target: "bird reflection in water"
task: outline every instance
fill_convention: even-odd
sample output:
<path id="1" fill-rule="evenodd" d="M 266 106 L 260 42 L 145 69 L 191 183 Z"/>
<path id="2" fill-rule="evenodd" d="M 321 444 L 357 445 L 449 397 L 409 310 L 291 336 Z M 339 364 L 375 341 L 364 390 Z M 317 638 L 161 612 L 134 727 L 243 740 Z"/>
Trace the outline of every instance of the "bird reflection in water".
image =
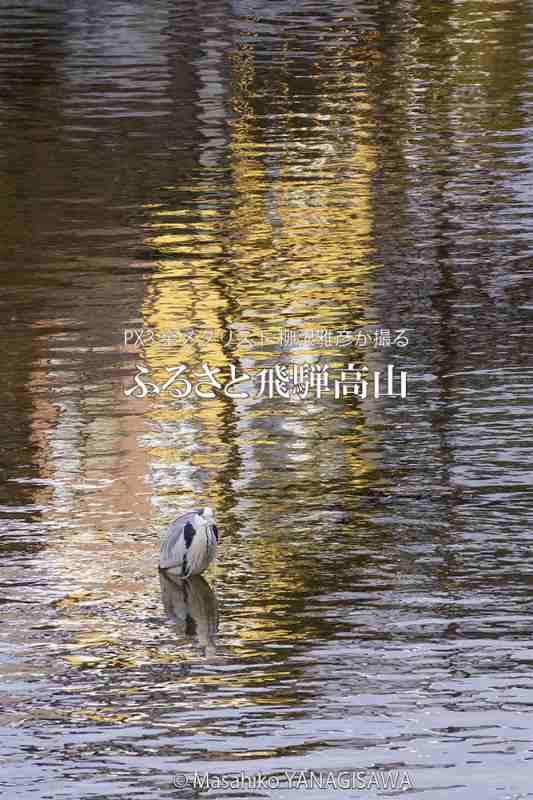
<path id="1" fill-rule="evenodd" d="M 165 611 L 170 621 L 175 624 L 176 630 L 181 637 L 195 637 L 203 652 L 207 656 L 215 655 L 216 647 L 215 640 L 218 623 L 218 605 L 216 596 L 209 584 L 201 575 L 195 575 L 187 579 L 183 579 L 173 574 L 171 569 L 159 571 L 162 599 Z"/>

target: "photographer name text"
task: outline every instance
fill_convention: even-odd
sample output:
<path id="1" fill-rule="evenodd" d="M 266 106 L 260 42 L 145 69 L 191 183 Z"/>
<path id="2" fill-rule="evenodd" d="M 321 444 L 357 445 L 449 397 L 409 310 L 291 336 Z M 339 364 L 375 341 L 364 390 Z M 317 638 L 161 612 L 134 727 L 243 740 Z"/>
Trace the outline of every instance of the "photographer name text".
<path id="1" fill-rule="evenodd" d="M 408 772 L 404 770 L 367 770 L 345 771 L 285 771 L 273 774 L 259 772 L 250 774 L 243 772 L 219 775 L 212 773 L 175 773 L 173 780 L 174 787 L 179 789 L 188 788 L 198 791 L 219 790 L 262 791 L 272 791 L 285 789 L 294 790 L 368 790 L 402 792 L 415 787 Z"/>

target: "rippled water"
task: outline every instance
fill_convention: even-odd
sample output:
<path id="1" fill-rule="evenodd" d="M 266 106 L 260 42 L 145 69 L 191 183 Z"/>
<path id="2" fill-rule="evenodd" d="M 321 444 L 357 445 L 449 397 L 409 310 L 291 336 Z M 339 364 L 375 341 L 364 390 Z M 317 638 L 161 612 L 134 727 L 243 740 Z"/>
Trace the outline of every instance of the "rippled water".
<path id="1" fill-rule="evenodd" d="M 3 292 L 2 448 L 0 622 L 0 780 L 8 798 L 188 797 L 199 791 L 183 776 L 210 773 L 214 796 L 352 797 L 399 796 L 399 787 L 378 784 L 385 775 L 408 776 L 401 788 L 439 799 L 532 797 L 532 530 L 531 320 L 533 173 L 532 7 L 512 0 L 458 0 L 452 3 L 253 0 L 246 2 L 28 2 L 0 3 L 0 147 Z M 218 563 L 187 587 L 156 571 L 159 534 L 174 516 L 206 499 L 216 509 L 221 535 Z M 348 365 L 368 370 L 369 396 L 334 397 L 333 382 Z M 273 378 L 299 365 L 299 394 Z M 295 776 L 333 775 L 326 787 L 295 785 Z M 362 785 L 334 788 L 340 775 L 363 771 Z M 330 391 L 318 392 L 320 368 L 331 371 Z M 212 386 L 246 374 L 250 377 L 226 392 Z M 243 772 L 249 781 L 238 787 L 215 784 Z M 394 397 L 385 392 L 388 365 L 395 369 Z M 383 376 L 379 398 L 371 389 L 374 370 Z M 407 374 L 407 398 L 398 395 L 401 370 Z M 191 392 L 175 373 L 186 366 Z M 256 775 L 268 776 L 270 786 L 252 785 Z M 142 366 L 147 391 L 133 381 Z"/>

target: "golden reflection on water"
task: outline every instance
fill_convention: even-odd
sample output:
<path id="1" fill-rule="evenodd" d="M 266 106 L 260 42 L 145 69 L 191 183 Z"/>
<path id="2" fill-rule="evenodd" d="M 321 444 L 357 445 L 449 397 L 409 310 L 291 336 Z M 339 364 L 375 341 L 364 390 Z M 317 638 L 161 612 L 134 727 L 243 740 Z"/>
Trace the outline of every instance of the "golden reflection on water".
<path id="1" fill-rule="evenodd" d="M 247 618 L 227 622 L 232 651 L 243 658 L 258 656 L 260 641 L 295 643 L 309 635 L 305 626 L 296 631 L 290 617 L 283 619 L 286 598 L 306 589 L 310 567 L 301 557 L 303 548 L 313 551 L 313 529 L 302 525 L 306 506 L 315 508 L 320 486 L 340 481 L 364 486 L 373 464 L 352 445 L 362 427 L 362 411 L 325 400 L 296 403 L 264 398 L 200 400 L 193 395 L 178 403 L 167 397 L 119 399 L 121 414 L 100 415 L 91 395 L 73 393 L 51 402 L 37 397 L 36 418 L 43 468 L 50 480 L 51 518 L 69 520 L 68 535 L 51 544 L 47 556 L 66 590 L 56 609 L 61 626 L 70 632 L 63 661 L 80 670 L 132 669 L 146 663 L 177 664 L 198 656 L 181 627 L 174 643 L 154 647 L 153 634 L 143 619 L 157 601 L 157 531 L 179 511 L 203 498 L 220 511 L 222 540 L 220 563 L 211 571 L 224 597 L 229 587 L 238 592 L 239 575 L 254 576 L 256 591 L 246 590 Z M 260 120 L 254 95 L 254 57 L 249 44 L 235 48 L 231 60 L 232 108 L 226 166 L 212 166 L 194 181 L 166 188 L 167 202 L 146 204 L 145 246 L 157 256 L 156 266 L 145 283 L 141 316 L 145 329 L 176 332 L 178 342 L 150 340 L 133 357 L 151 370 L 151 381 L 163 382 L 169 369 L 183 362 L 193 374 L 205 363 L 227 371 L 230 363 L 249 373 L 278 361 L 345 363 L 346 351 L 314 343 L 305 347 L 279 346 L 280 328 L 349 330 L 364 322 L 373 271 L 371 181 L 377 165 L 366 88 L 355 50 L 350 59 L 344 52 L 326 72 L 316 63 L 317 101 L 313 108 L 296 114 L 287 76 L 281 70 L 274 113 Z M 214 656 L 217 599 L 210 589 L 192 608 L 201 652 Z M 134 511 L 141 531 L 133 537 L 130 526 L 110 534 L 108 525 Z M 240 345 L 231 335 L 232 330 L 264 334 L 265 342 Z M 64 349 L 57 360 L 55 381 L 68 374 L 77 381 Z M 216 675 L 208 680 L 237 687 L 241 679 Z M 255 677 L 259 684 L 275 680 L 268 670 Z M 42 436 L 42 419 L 51 418 L 49 436 Z M 265 490 L 277 497 L 276 504 L 262 502 Z M 318 432 L 327 423 L 333 435 L 324 440 Z M 168 585 L 161 600 L 168 613 L 170 606 Z M 188 344 L 182 345 L 178 336 L 193 331 Z M 344 98 L 332 109 L 331 91 Z M 188 604 L 174 585 L 173 596 Z M 36 369 L 35 381 L 42 382 L 42 369 Z"/>
<path id="2" fill-rule="evenodd" d="M 166 756 L 220 760 L 264 759 L 268 770 L 336 742 L 339 731 L 361 754 L 365 739 L 376 747 L 368 760 L 396 759 L 399 743 L 417 765 L 434 756 L 432 731 L 471 730 L 487 707 L 503 731 L 518 730 L 526 696 L 516 694 L 530 663 L 525 609 L 528 496 L 524 417 L 508 410 L 528 402 L 522 387 L 507 383 L 501 362 L 527 376 L 527 361 L 498 304 L 486 303 L 487 287 L 511 307 L 526 338 L 528 289 L 520 258 L 530 250 L 523 226 L 531 205 L 528 190 L 528 4 L 477 3 L 388 5 L 368 11 L 376 42 L 356 20 L 364 3 L 339 16 L 339 3 L 295 15 L 277 8 L 268 33 L 252 18 L 236 23 L 224 3 L 189 14 L 182 40 L 171 8 L 164 38 L 153 32 L 150 64 L 125 69 L 104 54 L 97 82 L 85 59 L 99 50 L 102 28 L 82 27 L 76 49 L 69 48 L 72 18 L 49 49 L 40 13 L 36 41 L 13 30 L 25 83 L 7 99 L 7 186 L 2 210 L 10 252 L 9 293 L 28 341 L 8 340 L 7 406 L 20 428 L 4 433 L 10 444 L 6 592 L 15 595 L 3 618 L 8 647 L 0 668 L 7 683 L 28 685 L 27 698 L 2 696 L 3 719 L 98 723 L 75 728 L 76 747 L 66 749 L 63 729 L 34 737 L 37 787 L 44 765 L 89 779 L 89 762 L 116 764 L 133 742 L 114 726 L 139 723 L 133 758 L 142 765 L 128 789 L 142 792 L 149 769 L 159 773 Z M 424 379 L 406 413 L 377 400 L 214 399 L 126 398 L 123 391 L 141 361 L 159 383 L 180 362 L 196 373 L 202 365 L 253 372 L 275 362 L 345 364 L 350 358 L 377 370 L 393 350 L 279 345 L 279 331 L 342 330 L 412 314 L 407 301 L 395 302 L 410 280 L 421 337 L 408 356 Z M 221 555 L 196 596 L 158 583 L 158 533 L 173 516 L 198 500 L 210 500 L 220 517 Z M 175 344 L 149 340 L 139 349 L 109 344 L 122 324 L 176 332 Z M 183 74 L 171 66 L 192 41 L 195 54 Z M 503 734 L 500 753 L 516 753 L 528 745 Z M 266 336 L 245 346 L 229 334 L 246 330 Z M 485 372 L 503 379 L 490 394 L 479 390 Z M 445 759 L 470 762 L 453 739 Z M 503 678 L 499 709 L 490 695 L 495 674 Z M 158 106 L 161 131 L 144 117 L 147 106 Z M 371 507 L 382 481 L 393 496 Z M 40 123 L 21 132 L 22 122 L 37 111 Z M 439 395 L 433 383 L 460 373 Z M 446 772 L 436 768 L 428 780 L 447 782 Z M 454 489 L 467 486 L 473 495 L 457 500 Z M 202 332 L 184 346 L 178 334 Z M 15 66 L 4 83 L 16 87 Z M 31 275 L 25 259 L 40 263 Z M 177 738 L 169 747 L 165 727 Z"/>
<path id="3" fill-rule="evenodd" d="M 201 400 L 192 395 L 179 403 L 168 396 L 114 399 L 121 412 L 108 417 L 97 413 L 93 400 L 83 395 L 36 402 L 36 433 L 42 446 L 43 467 L 52 482 L 52 514 L 70 522 L 68 537 L 51 544 L 47 555 L 67 592 L 56 610 L 69 635 L 64 662 L 78 670 L 131 669 L 147 663 L 176 664 L 216 652 L 213 621 L 193 608 L 200 650 L 192 650 L 183 629 L 173 645 L 154 646 L 153 633 L 142 620 L 156 601 L 157 533 L 175 514 L 201 499 L 209 501 L 221 515 L 222 543 L 219 563 L 211 572 L 223 596 L 237 588 L 241 575 L 253 576 L 257 590 L 246 593 L 247 617 L 228 621 L 230 650 L 244 659 L 260 655 L 259 642 L 303 642 L 311 630 L 282 617 L 287 598 L 304 590 L 312 573 L 301 551 L 318 552 L 313 526 L 302 524 L 308 512 L 319 516 L 322 486 L 344 486 L 329 493 L 340 502 L 347 485 L 367 486 L 374 464 L 354 444 L 363 434 L 363 410 L 326 399 L 300 402 L 263 398 Z M 254 94 L 254 57 L 249 45 L 235 48 L 231 60 L 232 108 L 226 166 L 212 166 L 194 181 L 166 188 L 167 202 L 146 204 L 145 246 L 158 257 L 145 285 L 141 314 L 143 328 L 176 333 L 176 341 L 148 340 L 131 358 L 151 370 L 150 380 L 160 383 L 168 378 L 168 369 L 184 363 L 193 375 L 205 364 L 227 371 L 230 364 L 249 374 L 277 362 L 346 364 L 348 356 L 343 348 L 312 343 L 304 347 L 279 345 L 279 330 L 351 330 L 365 322 L 373 271 L 371 182 L 377 166 L 370 104 L 357 49 L 328 64 L 315 64 L 318 90 L 313 108 L 295 113 L 287 76 L 281 70 L 274 112 L 259 120 Z M 134 511 L 140 532 L 133 536 L 130 526 L 110 534 L 108 524 Z M 230 332 L 262 332 L 265 341 L 242 346 Z M 208 679 L 235 688 L 242 678 L 220 675 Z M 42 418 L 53 415 L 49 437 L 42 438 Z M 268 670 L 255 678 L 259 684 L 275 680 Z M 217 610 L 215 594 L 203 607 Z M 170 608 L 168 587 L 163 592 L 163 606 Z M 341 98 L 334 108 L 331 104 L 332 91 Z M 332 431 L 328 438 L 319 433 L 326 425 Z M 193 331 L 186 345 L 179 338 Z"/>
<path id="4" fill-rule="evenodd" d="M 229 168 L 222 174 L 213 169 L 210 181 L 175 189 L 198 200 L 187 208 L 154 205 L 145 243 L 158 253 L 157 269 L 147 283 L 142 313 L 144 328 L 179 332 L 227 331 L 240 326 L 271 333 L 283 326 L 297 326 L 300 330 L 325 328 L 352 329 L 361 322 L 372 273 L 370 182 L 377 163 L 363 104 L 347 103 L 332 115 L 325 90 L 321 97 L 323 103 L 307 121 L 313 133 L 311 140 L 299 136 L 289 109 L 282 109 L 275 122 L 276 147 L 258 137 L 260 131 L 249 95 L 251 61 L 246 47 L 232 58 L 236 90 L 231 135 Z M 266 399 L 232 400 L 225 397 L 204 401 L 192 396 L 179 403 L 163 397 L 124 401 L 125 407 L 135 411 L 127 452 L 138 451 L 137 481 L 147 480 L 158 500 L 151 517 L 156 528 L 186 506 L 206 496 L 218 510 L 231 509 L 234 525 L 221 524 L 223 550 L 215 574 L 229 578 L 227 562 L 237 574 L 243 567 L 260 575 L 261 585 L 257 597 L 267 605 L 249 606 L 247 617 L 231 641 L 235 653 L 249 653 L 250 643 L 265 639 L 292 642 L 307 635 L 305 630 L 296 633 L 290 620 L 269 625 L 257 611 L 269 609 L 268 599 L 288 596 L 306 586 L 307 570 L 304 560 L 292 556 L 287 534 L 298 529 L 298 548 L 305 547 L 305 531 L 301 529 L 302 508 L 315 495 L 318 483 L 340 479 L 362 486 L 372 466 L 352 445 L 361 423 L 361 412 L 328 402 L 290 404 Z M 233 362 L 246 371 L 283 358 L 342 363 L 346 352 L 314 345 L 306 350 L 281 348 L 273 343 L 246 350 L 217 336 L 211 340 L 195 335 L 186 347 L 150 340 L 138 357 L 151 371 L 151 379 L 160 383 L 168 377 L 166 370 L 183 362 L 194 372 L 204 363 L 225 369 Z M 73 666 L 131 667 L 151 657 L 160 662 L 183 659 L 183 654 L 123 644 L 128 656 L 117 654 L 90 655 L 116 628 L 111 618 L 105 626 L 85 618 L 84 628 L 73 644 L 82 654 L 67 657 Z M 121 569 L 140 578 L 133 595 L 153 591 L 153 581 L 145 575 L 156 540 L 145 537 L 129 553 L 120 551 Z M 111 566 L 120 544 L 106 542 L 108 564 L 97 563 L 99 577 L 123 599 L 127 589 Z M 326 415 L 335 431 L 337 417 L 345 418 L 351 429 L 351 437 L 334 435 L 317 445 L 318 428 Z M 266 483 L 278 485 L 277 519 L 269 504 L 246 500 L 243 495 L 260 493 Z M 231 201 L 209 208 L 209 192 L 216 196 L 231 188 Z M 214 643 L 202 632 L 204 650 L 214 653 Z M 292 484 L 298 483 L 298 500 L 292 507 L 290 498 Z M 221 174 L 231 175 L 231 187 L 223 186 Z M 70 573 L 77 567 L 71 551 L 68 557 Z M 288 85 L 280 95 L 288 103 Z M 349 71 L 337 78 L 346 82 Z"/>
<path id="5" fill-rule="evenodd" d="M 146 244 L 159 254 L 158 266 L 147 286 L 143 315 L 145 327 L 158 330 L 227 332 L 243 328 L 264 333 L 271 343 L 245 349 L 218 339 L 208 342 L 200 335 L 189 346 L 173 346 L 153 341 L 146 344 L 142 355 L 156 382 L 164 381 L 167 368 L 186 363 L 192 372 L 204 363 L 227 370 L 231 362 L 251 371 L 280 359 L 280 347 L 273 343 L 281 327 L 293 327 L 301 331 L 321 328 L 352 329 L 363 321 L 373 267 L 371 241 L 372 215 L 370 182 L 377 165 L 362 71 L 357 69 L 359 54 L 355 48 L 350 61 L 343 55 L 323 80 L 317 65 L 317 82 L 324 85 L 313 113 L 293 115 L 287 79 L 280 75 L 277 113 L 260 124 L 252 91 L 255 70 L 252 46 L 243 45 L 232 52 L 232 106 L 234 113 L 230 128 L 229 165 L 195 184 L 175 186 L 176 197 L 196 197 L 196 203 L 181 207 L 153 208 Z M 318 402 L 312 414 L 305 405 L 287 407 L 268 400 L 199 400 L 191 396 L 181 406 L 158 399 L 146 413 L 163 430 L 180 429 L 179 443 L 154 445 L 149 458 L 167 466 L 176 465 L 169 494 L 180 498 L 179 504 L 207 493 L 215 504 L 227 505 L 230 486 L 250 486 L 258 473 L 271 473 L 268 450 L 285 435 L 292 451 L 276 452 L 275 458 L 298 465 L 305 478 L 304 462 L 314 463 L 313 439 L 322 404 Z M 285 358 L 315 360 L 322 358 L 339 365 L 347 352 L 316 346 L 303 350 L 286 349 Z M 342 462 L 343 444 L 333 437 L 327 456 Z M 330 109 L 330 89 L 344 90 L 338 109 Z M 360 476 L 366 467 L 355 463 L 352 447 L 346 463 Z M 278 430 L 267 430 L 262 417 L 278 419 Z M 348 90 L 351 80 L 357 93 L 355 102 Z M 210 207 L 209 192 L 216 198 L 216 207 Z M 328 412 L 343 415 L 342 406 Z"/>

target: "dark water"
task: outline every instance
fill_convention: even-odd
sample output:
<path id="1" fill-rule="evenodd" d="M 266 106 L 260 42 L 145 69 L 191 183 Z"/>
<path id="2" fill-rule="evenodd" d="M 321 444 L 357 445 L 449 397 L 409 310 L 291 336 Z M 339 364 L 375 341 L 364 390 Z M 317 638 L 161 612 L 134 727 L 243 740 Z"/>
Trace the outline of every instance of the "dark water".
<path id="1" fill-rule="evenodd" d="M 190 797 L 199 787 L 173 787 L 173 776 L 209 772 L 214 780 L 245 772 L 248 785 L 213 788 L 210 797 L 399 797 L 399 787 L 378 785 L 385 774 L 408 775 L 401 788 L 432 799 L 533 797 L 532 497 L 532 418 L 533 6 L 518 0 L 458 0 L 454 3 L 251 0 L 247 2 L 27 2 L 0 3 L 0 134 L 3 357 L 0 621 L 0 781 L 8 798 Z M 205 499 L 217 512 L 222 541 L 217 565 L 187 589 L 157 574 L 158 535 L 169 519 Z M 349 362 L 358 370 L 407 372 L 407 398 L 385 394 L 336 398 L 331 387 Z M 193 388 L 205 363 L 221 385 L 245 372 L 251 378 L 212 399 L 160 387 L 184 364 Z M 363 772 L 362 786 L 294 786 L 294 776 Z M 287 394 L 271 370 L 299 364 L 308 395 Z M 132 391 L 138 364 L 159 392 Z M 316 396 L 323 366 L 332 374 L 330 390 Z M 258 773 L 271 779 L 268 787 L 251 784 Z"/>

